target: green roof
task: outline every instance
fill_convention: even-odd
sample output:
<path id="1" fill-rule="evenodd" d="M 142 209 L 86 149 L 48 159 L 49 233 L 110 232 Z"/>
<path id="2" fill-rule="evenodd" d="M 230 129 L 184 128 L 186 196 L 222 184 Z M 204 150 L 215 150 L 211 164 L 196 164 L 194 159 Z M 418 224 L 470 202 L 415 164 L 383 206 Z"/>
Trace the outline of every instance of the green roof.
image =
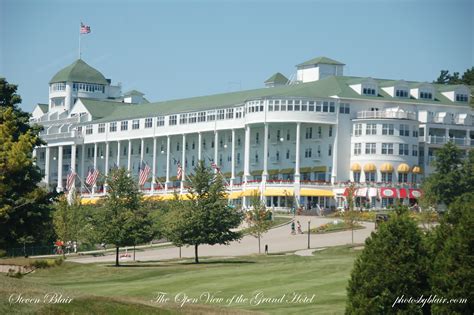
<path id="1" fill-rule="evenodd" d="M 124 96 L 128 96 L 135 95 L 143 96 L 145 94 L 141 92 L 136 90 L 132 90 L 130 91 L 129 91 L 125 93 L 124 92 Z"/>
<path id="2" fill-rule="evenodd" d="M 49 109 L 49 105 L 47 104 L 37 103 L 39 104 L 37 104 L 42 111 L 43 113 L 47 113 Z"/>
<path id="3" fill-rule="evenodd" d="M 283 84 L 287 84 L 289 81 L 289 79 L 282 74 L 278 72 L 274 74 L 269 78 L 263 83 L 270 83 Z"/>
<path id="4" fill-rule="evenodd" d="M 340 65 L 345 65 L 345 64 L 335 60 L 322 56 L 321 57 L 317 57 L 297 65 L 297 67 L 301 67 L 319 64 L 323 64 Z"/>
<path id="5" fill-rule="evenodd" d="M 72 82 L 78 82 L 96 84 L 108 84 L 106 78 L 97 70 L 90 66 L 80 58 L 72 64 L 56 73 L 50 81 L 50 84 L 54 83 L 71 81 Z"/>
<path id="6" fill-rule="evenodd" d="M 434 99 L 430 100 L 407 98 L 398 98 L 392 97 L 380 88 L 377 96 L 360 95 L 349 86 L 351 82 L 365 79 L 360 77 L 338 76 L 331 76 L 318 81 L 250 90 L 189 98 L 141 104 L 131 104 L 107 101 L 81 100 L 91 113 L 94 118 L 98 122 L 116 121 L 183 113 L 232 107 L 241 105 L 250 100 L 269 98 L 288 98 L 317 99 L 327 99 L 333 97 L 344 99 L 373 100 L 375 99 L 386 102 L 394 102 L 398 104 L 406 103 L 468 106 L 468 103 L 453 102 L 437 90 L 443 85 L 432 84 L 435 88 Z M 393 80 L 373 79 L 376 83 L 380 85 Z M 409 88 L 416 86 L 418 82 L 406 82 Z"/>

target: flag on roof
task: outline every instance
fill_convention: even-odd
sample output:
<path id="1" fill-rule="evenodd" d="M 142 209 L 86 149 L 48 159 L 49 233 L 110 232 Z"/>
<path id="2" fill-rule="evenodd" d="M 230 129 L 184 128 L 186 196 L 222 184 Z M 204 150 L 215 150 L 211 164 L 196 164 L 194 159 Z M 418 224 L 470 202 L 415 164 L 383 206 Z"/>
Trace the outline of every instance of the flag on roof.
<path id="1" fill-rule="evenodd" d="M 91 30 L 90 26 L 86 25 L 81 22 L 80 33 L 81 34 L 87 34 L 91 32 Z"/>
<path id="2" fill-rule="evenodd" d="M 146 162 L 142 162 L 142 167 L 140 168 L 139 177 L 139 186 L 143 186 L 146 182 L 150 173 L 151 169 L 150 168 Z"/>

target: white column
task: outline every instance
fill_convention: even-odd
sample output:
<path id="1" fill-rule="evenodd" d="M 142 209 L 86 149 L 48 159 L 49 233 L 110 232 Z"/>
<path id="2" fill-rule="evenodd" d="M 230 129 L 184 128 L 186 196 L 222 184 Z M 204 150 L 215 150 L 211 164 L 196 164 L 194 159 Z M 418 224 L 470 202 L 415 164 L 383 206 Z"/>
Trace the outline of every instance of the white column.
<path id="1" fill-rule="evenodd" d="M 46 147 L 45 152 L 45 171 L 44 180 L 49 187 L 49 183 L 50 177 L 49 178 L 50 169 L 50 147 Z"/>
<path id="2" fill-rule="evenodd" d="M 140 162 L 141 164 L 144 160 L 144 149 L 145 151 L 144 144 L 144 140 L 142 137 L 141 142 L 141 147 L 140 151 L 141 153 L 140 158 Z"/>
<path id="3" fill-rule="evenodd" d="M 202 133 L 200 132 L 198 132 L 198 160 L 199 162 L 202 158 Z"/>
<path id="4" fill-rule="evenodd" d="M 334 141 L 332 149 L 333 158 L 332 161 L 332 166 L 331 183 L 333 184 L 336 182 L 338 171 L 338 130 L 339 124 L 333 126 L 334 137 Z M 363 179 L 361 173 L 361 178 L 360 181 L 362 182 Z M 365 173 L 365 172 L 360 172 L 364 174 L 365 177 Z M 338 110 L 337 108 L 337 112 L 339 112 Z M 364 177 L 364 179 L 365 182 L 365 178 Z"/>
<path id="5" fill-rule="evenodd" d="M 231 178 L 230 183 L 231 187 L 233 186 L 235 179 L 235 131 L 236 130 L 232 129 L 232 136 L 231 151 Z"/>
<path id="6" fill-rule="evenodd" d="M 170 140 L 170 136 L 167 136 L 167 143 L 166 156 L 167 154 L 166 163 L 166 177 L 165 190 L 168 190 L 168 188 L 170 181 L 170 149 L 171 145 Z"/>
<path id="7" fill-rule="evenodd" d="M 59 192 L 63 191 L 62 178 L 62 174 L 63 156 L 63 146 L 58 146 L 58 170 L 57 175 L 58 173 L 57 191 Z"/>
<path id="8" fill-rule="evenodd" d="M 94 160 L 93 158 L 94 166 L 94 170 L 98 169 L 97 168 L 97 159 L 98 151 L 98 147 L 97 143 L 94 143 Z M 96 182 L 95 182 L 92 188 L 92 193 L 95 194 L 96 192 L 97 187 Z"/>
<path id="9" fill-rule="evenodd" d="M 120 147 L 121 149 L 120 141 L 117 141 L 117 155 L 116 160 L 117 168 L 120 168 L 120 156 L 121 152 Z"/>
<path id="10" fill-rule="evenodd" d="M 108 192 L 107 191 L 107 178 L 109 171 L 109 144 L 108 140 L 105 144 L 105 172 L 104 170 L 106 179 L 104 183 L 104 193 Z"/>
<path id="11" fill-rule="evenodd" d="M 268 132 L 269 134 L 268 126 L 269 128 L 268 123 L 265 123 L 264 128 L 264 154 L 263 165 L 262 182 L 266 182 L 268 175 Z"/>
<path id="12" fill-rule="evenodd" d="M 153 193 L 156 182 L 156 159 L 157 139 L 155 136 L 153 139 L 153 153 L 152 172 L 152 176 L 151 189 L 151 193 Z"/>
<path id="13" fill-rule="evenodd" d="M 129 173 L 131 170 L 131 155 L 132 145 L 132 141 L 130 140 L 128 140 L 128 156 L 127 169 Z M 130 177 L 130 174 L 129 175 Z"/>
<path id="14" fill-rule="evenodd" d="M 245 138 L 244 157 L 244 182 L 247 182 L 250 176 L 250 137 L 251 133 L 249 124 L 247 125 L 245 129 Z"/>
<path id="15" fill-rule="evenodd" d="M 84 143 L 81 147 L 81 174 L 80 172 L 81 180 L 81 194 L 83 189 L 85 184 L 84 185 L 85 179 L 85 150 L 86 146 Z"/>
<path id="16" fill-rule="evenodd" d="M 214 161 L 218 167 L 222 167 L 218 164 L 218 142 L 219 138 L 218 136 L 218 132 L 219 131 L 215 130 L 214 135 Z M 214 171 L 217 172 L 217 170 Z"/>
<path id="17" fill-rule="evenodd" d="M 186 136 L 187 135 L 183 134 L 182 139 L 182 157 L 181 161 L 182 173 L 180 185 L 181 194 L 184 193 L 184 184 L 186 177 L 186 156 L 185 152 L 186 142 Z"/>
<path id="18" fill-rule="evenodd" d="M 294 178 L 295 183 L 299 183 L 300 181 L 300 135 L 301 123 L 297 123 L 296 128 L 296 144 L 295 163 L 295 175 L 294 173 L 295 180 Z"/>
<path id="19" fill-rule="evenodd" d="M 72 144 L 74 145 L 71 145 L 71 170 L 77 173 L 76 164 L 76 150 L 77 152 L 76 144 Z M 75 179 L 73 183 L 72 182 L 72 187 L 75 187 Z"/>

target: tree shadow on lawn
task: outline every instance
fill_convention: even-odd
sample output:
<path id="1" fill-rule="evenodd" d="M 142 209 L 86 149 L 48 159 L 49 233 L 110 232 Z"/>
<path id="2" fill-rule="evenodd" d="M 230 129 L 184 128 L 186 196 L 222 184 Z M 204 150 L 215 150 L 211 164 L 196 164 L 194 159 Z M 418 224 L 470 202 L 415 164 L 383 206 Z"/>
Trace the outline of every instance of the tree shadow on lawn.
<path id="1" fill-rule="evenodd" d="M 118 267 L 137 268 L 156 267 L 166 267 L 189 266 L 203 266 L 207 265 L 230 264 L 253 264 L 257 261 L 236 260 L 232 261 L 222 260 L 218 260 L 216 261 L 202 261 L 197 264 L 193 261 L 169 262 L 156 262 L 152 263 L 144 262 L 140 262 L 129 264 L 131 263 L 121 263 Z M 106 264 L 105 267 L 117 267 L 113 264 Z"/>

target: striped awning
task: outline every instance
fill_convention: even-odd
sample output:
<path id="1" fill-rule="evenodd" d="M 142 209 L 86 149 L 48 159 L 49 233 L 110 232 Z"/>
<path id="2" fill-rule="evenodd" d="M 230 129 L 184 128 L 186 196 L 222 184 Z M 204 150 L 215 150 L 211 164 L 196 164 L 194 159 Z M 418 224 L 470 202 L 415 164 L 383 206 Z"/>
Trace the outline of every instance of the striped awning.
<path id="1" fill-rule="evenodd" d="M 382 164 L 382 165 L 380 169 L 381 172 L 389 172 L 389 173 L 394 171 L 394 168 L 392 164 L 390 163 L 386 163 Z"/>
<path id="2" fill-rule="evenodd" d="M 364 172 L 375 172 L 377 168 L 376 167 L 374 163 L 368 163 L 364 165 Z"/>
<path id="3" fill-rule="evenodd" d="M 264 192 L 264 196 L 293 196 L 294 192 L 294 189 L 292 188 L 266 188 Z"/>
<path id="4" fill-rule="evenodd" d="M 302 196 L 306 196 L 325 197 L 333 197 L 334 195 L 333 191 L 331 190 L 316 189 L 308 188 L 302 188 L 300 191 L 300 195 Z"/>

